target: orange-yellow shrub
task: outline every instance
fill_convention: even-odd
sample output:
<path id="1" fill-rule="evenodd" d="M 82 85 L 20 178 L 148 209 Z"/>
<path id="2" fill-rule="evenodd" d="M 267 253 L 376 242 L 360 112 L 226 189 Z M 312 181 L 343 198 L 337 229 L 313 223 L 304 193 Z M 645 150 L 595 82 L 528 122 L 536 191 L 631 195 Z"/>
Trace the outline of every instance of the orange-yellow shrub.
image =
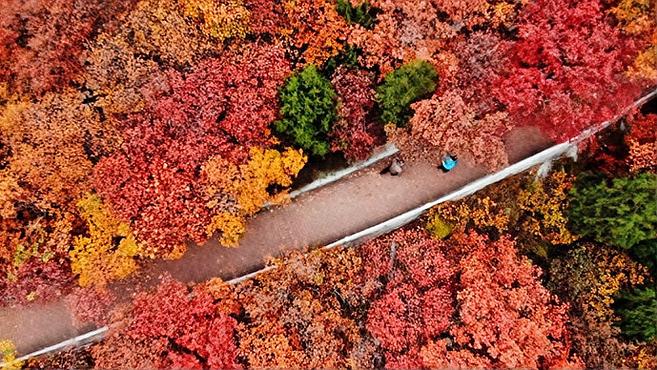
<path id="1" fill-rule="evenodd" d="M 622 29 L 627 33 L 636 35 L 651 30 L 655 23 L 655 7 L 657 3 L 653 0 L 621 0 L 616 7 L 612 8 L 610 11 L 621 23 Z"/>
<path id="2" fill-rule="evenodd" d="M 654 33 L 652 45 L 654 45 L 640 52 L 629 70 L 629 76 L 637 78 L 644 78 L 650 80 L 657 80 L 657 32 Z"/>
<path id="3" fill-rule="evenodd" d="M 0 170 L 0 217 L 7 218 L 13 218 L 15 215 L 14 202 L 20 198 L 21 193 L 24 193 L 19 185 L 17 176 L 8 169 Z M 30 105 L 26 102 L 20 101 L 16 102 L 14 101 L 0 108 L 0 141 L 5 142 L 10 142 L 12 133 L 19 131 L 20 120 L 22 112 Z M 0 99 L 10 98 L 3 93 L 7 91 L 0 85 Z"/>
<path id="4" fill-rule="evenodd" d="M 572 185 L 573 178 L 563 171 L 554 171 L 546 179 L 535 181 L 519 193 L 517 198 L 519 207 L 523 212 L 522 230 L 532 235 L 553 244 L 570 244 L 578 238 L 567 229 L 568 218 L 564 213 L 568 206 L 568 192 Z"/>
<path id="5" fill-rule="evenodd" d="M 217 231 L 222 231 L 221 243 L 230 246 L 235 245 L 245 230 L 245 219 L 261 209 L 267 202 L 278 201 L 284 193 L 271 195 L 267 189 L 272 185 L 277 185 L 283 187 L 290 187 L 293 179 L 305 164 L 307 160 L 302 151 L 289 148 L 282 152 L 272 149 L 251 148 L 249 161 L 243 165 L 237 166 L 221 158 L 216 157 L 209 160 L 204 167 L 207 183 L 207 190 L 211 200 L 206 205 L 212 209 L 216 209 L 218 213 L 214 216 L 207 228 L 208 236 Z"/>
<path id="6" fill-rule="evenodd" d="M 101 124 L 97 112 L 88 105 L 83 104 L 84 95 L 74 90 L 68 90 L 61 94 L 48 93 L 37 103 L 16 102 L 6 107 L 0 115 L 0 130 L 3 143 L 10 147 L 12 153 L 9 163 L 2 173 L 18 180 L 22 187 L 30 196 L 29 202 L 43 210 L 70 210 L 74 208 L 74 204 L 89 188 L 88 179 L 93 166 L 90 156 L 97 156 L 112 149 L 117 143 L 116 133 L 110 126 Z"/>
<path id="7" fill-rule="evenodd" d="M 280 186 L 287 187 L 292 184 L 292 180 L 305 164 L 307 160 L 302 151 L 289 148 L 282 152 L 270 149 L 252 149 L 250 159 L 247 164 L 240 166 L 241 179 L 235 188 L 234 193 L 238 203 L 243 212 L 249 215 L 259 210 L 270 198 L 267 188 L 271 185 L 275 184 Z"/>
<path id="8" fill-rule="evenodd" d="M 141 250 L 129 228 L 128 224 L 118 221 L 111 215 L 98 196 L 89 194 L 78 202 L 81 217 L 86 221 L 88 228 L 88 236 L 80 236 L 75 238 L 73 248 L 70 252 L 71 268 L 74 273 L 79 275 L 79 286 L 104 286 L 110 281 L 126 277 L 137 269 L 137 264 L 135 257 L 139 255 Z"/>
<path id="9" fill-rule="evenodd" d="M 474 198 L 472 202 L 451 202 L 442 204 L 436 208 L 436 217 L 441 217 L 443 221 L 453 226 L 453 229 L 463 231 L 469 226 L 481 229 L 491 228 L 500 233 L 504 233 L 508 230 L 511 220 L 510 216 L 502 206 L 487 196 Z"/>
<path id="10" fill-rule="evenodd" d="M 588 320 L 595 320 L 599 322 L 612 322 L 615 317 L 614 311 L 611 306 L 614 302 L 614 298 L 619 291 L 642 285 L 648 273 L 646 269 L 631 259 L 628 255 L 616 250 L 593 244 L 584 244 L 569 252 L 567 257 L 554 261 L 550 270 L 554 286 L 567 291 L 570 299 L 576 302 L 584 312 L 584 317 Z"/>
<path id="11" fill-rule="evenodd" d="M 305 49 L 303 56 L 307 64 L 322 65 L 325 61 L 339 53 L 343 48 L 343 42 L 346 38 L 347 23 L 337 12 L 335 2 L 327 0 L 283 0 L 283 6 L 284 12 L 289 15 L 286 17 L 292 31 L 288 41 L 300 49 Z"/>
<path id="12" fill-rule="evenodd" d="M 647 143 L 642 144 L 634 140 L 628 140 L 631 167 L 631 171 L 636 172 L 646 169 L 657 168 L 657 142 Z"/>
<path id="13" fill-rule="evenodd" d="M 16 200 L 21 198 L 22 191 L 15 177 L 10 174 L 3 173 L 5 172 L 0 170 L 0 218 L 14 218 L 16 215 L 16 211 L 14 205 Z"/>
<path id="14" fill-rule="evenodd" d="M 648 344 L 640 344 L 639 349 L 636 353 L 636 360 L 638 369 L 657 369 L 657 345 L 654 343 L 650 343 Z"/>
<path id="15" fill-rule="evenodd" d="M 212 0 L 180 0 L 184 7 L 183 15 L 198 20 L 204 33 L 221 41 L 231 37 L 244 38 L 248 31 L 248 26 L 250 14 L 249 10 L 245 8 L 243 1 L 237 0 L 229 0 L 220 2 Z"/>
<path id="16" fill-rule="evenodd" d="M 633 64 L 628 70 L 628 75 L 633 78 L 638 79 L 657 80 L 657 1 L 653 0 L 621 0 L 616 7 L 612 8 L 610 11 L 620 22 L 622 30 L 630 35 L 647 38 L 649 46 L 638 54 Z"/>
<path id="17" fill-rule="evenodd" d="M 570 326 L 572 330 L 571 339 L 579 357 L 590 367 L 595 368 L 606 367 L 637 367 L 627 361 L 636 360 L 632 358 L 637 348 L 634 344 L 621 339 L 616 316 L 612 307 L 616 296 L 619 291 L 629 290 L 642 284 L 648 275 L 648 271 L 623 252 L 613 248 L 591 243 L 576 246 L 563 257 L 552 259 L 550 263 L 548 286 L 563 300 L 570 303 Z"/>
<path id="18" fill-rule="evenodd" d="M 221 231 L 221 236 L 219 240 L 220 243 L 225 246 L 233 246 L 237 245 L 240 238 L 246 230 L 245 220 L 244 217 L 232 214 L 228 212 L 223 212 L 214 216 L 207 228 L 208 236 L 210 236 L 216 231 Z"/>
<path id="19" fill-rule="evenodd" d="M 18 370 L 22 368 L 23 362 L 16 360 L 16 348 L 13 342 L 9 340 L 0 340 L 0 360 L 4 363 L 1 370 Z"/>
<path id="20" fill-rule="evenodd" d="M 517 14 L 516 6 L 513 2 L 509 3 L 505 2 L 501 2 L 492 6 L 491 14 L 491 18 L 492 24 L 497 26 L 501 25 L 507 28 L 511 27 L 515 18 Z"/>
<path id="21" fill-rule="evenodd" d="M 448 223 L 444 221 L 440 215 L 433 215 L 429 220 L 425 226 L 427 230 L 434 237 L 439 239 L 443 239 L 450 235 L 452 231 L 452 226 Z"/>

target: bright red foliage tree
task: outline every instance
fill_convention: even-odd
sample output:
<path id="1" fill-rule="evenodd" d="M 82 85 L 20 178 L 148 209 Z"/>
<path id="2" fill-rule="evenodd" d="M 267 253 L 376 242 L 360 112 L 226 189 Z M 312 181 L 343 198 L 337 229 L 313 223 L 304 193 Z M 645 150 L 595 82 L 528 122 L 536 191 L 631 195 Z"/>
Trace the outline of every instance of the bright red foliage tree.
<path id="1" fill-rule="evenodd" d="M 640 92 L 639 87 L 627 81 L 624 72 L 636 52 L 633 40 L 622 36 L 605 18 L 604 5 L 600 0 L 569 1 L 551 0 L 537 0 L 527 5 L 519 18 L 519 40 L 508 45 L 509 66 L 505 75 L 496 82 L 493 92 L 500 101 L 505 104 L 512 119 L 519 125 L 536 125 L 552 138 L 558 141 L 571 138 L 590 125 L 613 117 L 634 100 Z"/>
<path id="2" fill-rule="evenodd" d="M 122 326 L 110 332 L 109 337 L 97 347 L 92 350 L 97 366 L 101 368 L 109 368 L 124 367 L 128 364 L 135 364 L 139 367 L 148 366 L 174 368 L 235 368 L 237 351 L 234 335 L 237 321 L 229 315 L 236 313 L 233 307 L 222 303 L 226 296 L 217 293 L 221 291 L 213 288 L 216 282 L 199 285 L 191 289 L 167 276 L 165 276 L 153 293 L 138 293 L 127 313 L 127 317 Z"/>
<path id="3" fill-rule="evenodd" d="M 499 34 L 487 30 L 473 32 L 466 37 L 461 35 L 450 41 L 444 51 L 436 56 L 435 63 L 440 79 L 438 91 L 447 94 L 448 91 L 455 91 L 477 116 L 496 112 L 500 109 L 499 104 L 490 92 L 494 83 L 505 68 L 504 59 L 503 37 Z"/>
<path id="4" fill-rule="evenodd" d="M 220 156 L 234 163 L 242 163 L 248 158 L 250 147 L 269 147 L 273 141 L 267 126 L 277 115 L 277 90 L 289 72 L 289 65 L 280 49 L 264 45 L 248 45 L 243 53 L 228 52 L 218 59 L 209 59 L 196 66 L 192 72 L 184 76 L 177 72 L 168 72 L 170 92 L 151 101 L 146 112 L 131 115 L 120 123 L 124 141 L 120 150 L 99 162 L 95 169 L 95 187 L 104 199 L 121 218 L 131 221 L 137 238 L 146 242 L 151 249 L 167 252 L 187 239 L 203 241 L 205 237 L 205 227 L 210 221 L 210 213 L 205 204 L 209 201 L 202 180 L 201 168 L 211 156 Z"/>
<path id="5" fill-rule="evenodd" d="M 425 231 L 417 230 L 401 230 L 368 243 L 362 247 L 362 255 L 367 257 L 365 266 L 365 278 L 370 281 L 387 280 L 382 294 L 374 299 L 369 310 L 366 327 L 375 338 L 381 342 L 381 346 L 385 349 L 388 366 L 393 367 L 403 353 L 409 351 L 416 354 L 421 345 L 431 338 L 439 335 L 449 327 L 454 309 L 452 290 L 452 282 L 454 271 L 441 251 L 442 242 L 432 239 Z M 375 285 L 373 292 L 378 290 Z"/>
<path id="6" fill-rule="evenodd" d="M 541 285 L 539 278 L 541 271 L 526 258 L 518 255 L 513 241 L 505 237 L 493 243 L 483 237 L 473 233 L 462 237 L 454 252 L 462 254 L 457 266 L 461 272 L 457 297 L 459 308 L 459 324 L 449 329 L 456 343 L 475 352 L 483 349 L 493 363 L 503 367 L 545 367 L 555 364 L 560 364 L 569 357 L 566 306 L 558 302 L 556 297 Z"/>
<path id="7" fill-rule="evenodd" d="M 636 117 L 629 122 L 630 125 L 629 132 L 625 137 L 625 142 L 629 148 L 629 163 L 631 171 L 650 170 L 657 170 L 657 114 L 648 114 L 648 115 Z"/>
<path id="8" fill-rule="evenodd" d="M 342 151 L 348 160 L 363 160 L 369 155 L 377 140 L 375 135 L 377 124 L 374 120 L 373 113 L 376 104 L 373 86 L 373 78 L 372 74 L 362 70 L 352 70 L 341 66 L 335 73 L 331 81 L 338 95 L 338 113 L 339 119 L 333 124 L 330 135 L 332 139 L 331 146 L 331 151 Z"/>
<path id="9" fill-rule="evenodd" d="M 28 304 L 37 300 L 41 302 L 55 299 L 64 295 L 69 291 L 74 279 L 68 261 L 62 257 L 58 257 L 52 260 L 45 262 L 37 257 L 33 257 L 19 265 L 15 270 L 7 268 L 0 276 L 0 288 L 3 293 L 0 301 L 0 305 L 21 305 Z"/>
<path id="10" fill-rule="evenodd" d="M 545 367 L 577 364 L 577 359 L 569 358 L 566 306 L 560 303 L 539 283 L 540 270 L 532 265 L 525 257 L 518 256 L 514 242 L 506 237 L 494 242 L 474 233 L 467 235 L 460 234 L 447 242 L 434 240 L 422 229 L 398 231 L 366 244 L 361 252 L 368 256 L 365 271 L 366 278 L 386 282 L 382 292 L 373 302 L 368 313 L 367 328 L 385 350 L 387 367 L 439 367 L 456 366 L 479 367 Z"/>

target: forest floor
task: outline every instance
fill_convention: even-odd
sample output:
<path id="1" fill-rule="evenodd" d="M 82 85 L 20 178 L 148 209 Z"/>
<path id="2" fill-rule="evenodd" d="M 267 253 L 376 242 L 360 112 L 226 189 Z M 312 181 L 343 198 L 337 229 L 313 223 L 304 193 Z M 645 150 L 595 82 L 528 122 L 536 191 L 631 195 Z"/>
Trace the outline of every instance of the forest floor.
<path id="1" fill-rule="evenodd" d="M 137 282 L 147 281 L 167 271 L 176 279 L 186 282 L 196 282 L 218 277 L 227 280 L 253 272 L 263 267 L 269 257 L 279 256 L 283 253 L 308 247 L 325 245 L 384 221 L 455 190 L 486 174 L 484 169 L 462 160 L 454 171 L 443 173 L 434 165 L 422 161 L 406 163 L 403 173 L 399 177 L 379 173 L 389 164 L 390 160 L 384 160 L 338 181 L 300 196 L 288 204 L 268 209 L 258 214 L 248 222 L 247 231 L 237 248 L 222 248 L 215 239 L 201 246 L 192 245 L 181 259 L 170 261 L 158 261 L 150 264 L 134 277 L 126 280 L 111 289 L 124 297 L 128 297 L 136 290 Z M 92 325 L 76 326 L 64 298 L 51 303 L 14 308 L 0 308 L 0 339 L 9 339 L 14 342 L 20 354 L 25 354 L 76 336 L 92 329 Z M 551 143 L 535 128 L 519 128 L 511 132 L 506 138 L 507 150 L 511 164 L 549 147 Z"/>

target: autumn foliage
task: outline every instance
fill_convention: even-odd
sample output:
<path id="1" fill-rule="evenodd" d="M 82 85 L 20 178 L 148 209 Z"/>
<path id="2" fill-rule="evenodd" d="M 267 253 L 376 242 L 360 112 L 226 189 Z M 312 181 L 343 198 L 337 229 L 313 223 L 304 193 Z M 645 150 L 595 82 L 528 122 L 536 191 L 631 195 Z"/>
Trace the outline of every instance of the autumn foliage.
<path id="1" fill-rule="evenodd" d="M 387 367 L 539 367 L 569 362 L 568 333 L 566 327 L 565 305 L 560 304 L 539 282 L 540 271 L 517 255 L 513 241 L 505 237 L 494 243 L 476 234 L 462 235 L 447 242 L 436 241 L 421 231 L 400 231 L 363 247 L 366 251 L 375 255 L 366 271 L 380 279 L 386 275 L 384 291 L 373 302 L 368 315 L 368 329 L 385 350 Z"/>
<path id="2" fill-rule="evenodd" d="M 97 367 L 104 368 L 129 366 L 135 368 L 153 367 L 194 368 L 206 366 L 214 368 L 229 368 L 236 367 L 237 347 L 233 337 L 237 321 L 229 315 L 236 313 L 231 305 L 225 305 L 226 297 L 221 295 L 221 282 L 212 282 L 189 289 L 184 285 L 165 276 L 154 292 L 139 294 L 125 313 L 125 318 L 121 325 L 112 331 L 103 343 L 91 350 Z"/>
<path id="3" fill-rule="evenodd" d="M 207 190 L 211 200 L 206 205 L 217 213 L 207 227 L 206 232 L 210 237 L 215 231 L 222 231 L 220 242 L 227 246 L 234 246 L 245 229 L 245 219 L 259 210 L 268 202 L 275 202 L 286 196 L 284 192 L 272 196 L 268 190 L 270 186 L 287 187 L 291 185 L 293 177 L 299 172 L 306 162 L 306 158 L 301 150 L 296 150 L 289 148 L 282 152 L 272 149 L 263 150 L 254 148 L 251 152 L 248 162 L 239 166 L 228 163 L 220 157 L 213 157 L 206 164 L 204 171 L 206 180 L 208 185 Z"/>
<path id="4" fill-rule="evenodd" d="M 188 287 L 165 276 L 153 291 L 139 293 L 127 307 L 117 306 L 108 317 L 107 307 L 113 298 L 99 292 L 76 292 L 80 315 L 88 320 L 114 320 L 113 327 L 105 340 L 89 349 L 96 368 L 120 366 L 141 367 L 365 367 L 396 368 L 497 367 L 548 368 L 646 366 L 654 361 L 651 318 L 655 302 L 650 285 L 650 271 L 628 253 L 603 244 L 589 242 L 569 229 L 567 206 L 573 181 L 565 163 L 543 179 L 528 175 L 510 179 L 458 202 L 445 204 L 429 213 L 427 230 L 416 223 L 356 246 L 295 252 L 272 261 L 271 269 L 231 285 L 215 280 Z M 217 177 L 207 168 L 207 176 L 218 190 L 234 181 Z M 83 351 L 76 357 L 67 352 L 58 361 L 69 363 L 88 361 Z M 549 245 L 545 254 L 536 253 L 536 244 Z M 243 173 L 247 165 L 229 172 L 233 177 Z"/>
<path id="5" fill-rule="evenodd" d="M 654 281 L 657 262 L 655 226 L 656 114 L 636 109 L 612 130 L 592 141 L 581 166 L 561 161 L 550 174 L 531 172 L 454 202 L 441 203 L 422 220 L 358 247 L 300 252 L 274 259 L 275 269 L 234 286 L 214 281 L 188 286 L 169 277 L 131 297 L 118 288 L 154 259 L 183 257 L 189 243 L 201 244 L 214 237 L 223 246 L 238 246 L 250 218 L 266 207 L 284 203 L 297 175 L 308 165 L 332 167 L 340 154 L 349 162 L 366 159 L 385 140 L 396 144 L 405 160 L 437 161 L 445 152 L 456 155 L 465 167 L 492 173 L 508 165 L 515 148 L 506 146 L 505 135 L 524 125 L 558 143 L 616 116 L 657 84 L 657 2 L 653 0 L 112 0 L 6 0 L 0 16 L 0 306 L 26 305 L 65 298 L 81 323 L 112 324 L 106 340 L 88 350 L 66 352 L 59 360 L 41 362 L 42 367 L 158 368 L 313 367 L 439 368 L 450 367 L 650 367 L 657 363 L 657 346 L 649 320 L 655 308 Z M 0 341 L 2 356 L 14 358 L 14 348 Z M 593 178 L 578 172 L 581 167 L 604 174 Z"/>
<path id="6" fill-rule="evenodd" d="M 629 150 L 629 158 L 628 160 L 631 171 L 636 172 L 644 170 L 657 170 L 657 114 L 650 114 L 638 117 L 630 122 L 629 134 L 626 135 L 624 140 Z"/>
<path id="7" fill-rule="evenodd" d="M 570 302 L 570 325 L 573 329 L 572 344 L 581 359 L 590 367 L 613 367 L 628 366 L 628 352 L 637 350 L 631 344 L 622 340 L 619 329 L 615 324 L 619 318 L 612 308 L 621 291 L 637 287 L 645 282 L 647 271 L 625 253 L 606 248 L 602 245 L 586 243 L 571 250 L 564 256 L 553 260 L 550 265 L 550 278 L 547 286 L 564 299 Z"/>
<path id="8" fill-rule="evenodd" d="M 496 97 L 505 105 L 510 116 L 518 124 L 530 124 L 540 127 L 548 135 L 557 140 L 569 139 L 594 122 L 600 122 L 612 118 L 637 97 L 640 91 L 638 87 L 628 82 L 624 77 L 625 67 L 629 64 L 628 56 L 635 53 L 633 40 L 625 37 L 606 20 L 603 5 L 599 0 L 573 1 L 538 0 L 530 3 L 519 18 L 518 32 L 519 41 L 508 45 L 509 70 L 499 80 L 493 90 Z"/>
<path id="9" fill-rule="evenodd" d="M 501 234 L 513 233 L 521 242 L 520 247 L 529 247 L 533 253 L 545 254 L 544 250 L 534 248 L 542 244 L 569 245 L 580 237 L 571 230 L 568 214 L 568 208 L 573 180 L 572 176 L 562 169 L 553 171 L 545 177 L 534 177 L 531 173 L 490 187 L 470 197 L 457 201 L 440 204 L 432 210 L 427 227 L 437 237 L 442 233 L 443 238 L 453 232 L 463 232 L 467 230 L 475 230 L 480 233 L 485 233 L 496 239 Z"/>
<path id="10" fill-rule="evenodd" d="M 274 143 L 267 126 L 276 116 L 277 109 L 276 100 L 277 89 L 289 71 L 289 66 L 279 50 L 263 45 L 254 45 L 242 54 L 229 52 L 219 59 L 210 59 L 202 63 L 192 72 L 184 76 L 174 70 L 168 73 L 169 92 L 152 102 L 146 111 L 129 116 L 118 125 L 122 128 L 123 146 L 117 151 L 100 161 L 94 170 L 95 187 L 111 208 L 123 219 L 129 221 L 138 239 L 143 240 L 151 254 L 165 253 L 188 239 L 203 242 L 212 214 L 207 205 L 209 199 L 203 182 L 201 167 L 213 156 L 221 156 L 231 163 L 239 164 L 246 162 L 251 147 L 270 146 Z"/>
<path id="11" fill-rule="evenodd" d="M 645 47 L 636 57 L 633 64 L 629 67 L 627 72 L 629 76 L 635 79 L 654 81 L 657 77 L 657 32 L 655 29 L 657 22 L 655 15 L 657 11 L 657 3 L 653 0 L 621 0 L 609 11 L 621 24 L 621 28 L 624 33 L 640 38 L 641 43 Z"/>
<path id="12" fill-rule="evenodd" d="M 91 41 L 93 35 L 104 29 L 112 29 L 114 19 L 132 8 L 136 1 L 119 1 L 97 2 L 57 0 L 35 1 L 28 2 L 17 0 L 3 1 L 3 10 L 0 16 L 0 84 L 7 84 L 10 92 L 25 96 L 39 96 L 51 90 L 61 91 L 74 81 L 80 81 L 83 67 L 79 58 L 83 54 L 87 42 Z"/>
<path id="13" fill-rule="evenodd" d="M 456 155 L 460 158 L 467 158 L 476 163 L 484 166 L 491 171 L 500 169 L 509 164 L 505 145 L 502 139 L 504 132 L 508 130 L 507 114 L 499 112 L 487 115 L 478 120 L 472 108 L 468 107 L 456 91 L 447 91 L 444 95 L 421 101 L 411 106 L 415 113 L 409 122 L 411 129 L 411 134 L 416 141 L 434 151 Z"/>
<path id="14" fill-rule="evenodd" d="M 240 352 L 250 367 L 295 367 L 299 368 L 322 367 L 343 367 L 349 364 L 366 366 L 375 347 L 362 336 L 359 323 L 353 320 L 359 316 L 359 309 L 365 303 L 358 293 L 358 275 L 361 265 L 361 259 L 355 251 L 340 251 L 331 252 L 314 252 L 307 255 L 295 254 L 281 264 L 279 268 L 239 285 L 236 289 L 238 297 L 251 321 L 239 324 Z"/>
<path id="15" fill-rule="evenodd" d="M 115 220 L 97 196 L 89 195 L 78 202 L 82 218 L 87 222 L 88 236 L 77 236 L 73 243 L 73 249 L 70 253 L 72 273 L 79 275 L 79 285 L 85 287 L 90 285 L 103 286 L 112 280 L 123 278 L 135 271 L 137 267 L 135 257 L 139 255 L 140 249 L 127 224 Z"/>
<path id="16" fill-rule="evenodd" d="M 362 70 L 357 70 L 341 67 L 335 73 L 331 81 L 338 96 L 338 104 L 337 109 L 338 117 L 329 134 L 331 138 L 331 150 L 343 152 L 346 158 L 352 160 L 363 160 L 369 155 L 377 141 L 377 122 L 375 121 L 374 110 L 376 106 L 376 98 L 373 86 L 373 74 Z"/>

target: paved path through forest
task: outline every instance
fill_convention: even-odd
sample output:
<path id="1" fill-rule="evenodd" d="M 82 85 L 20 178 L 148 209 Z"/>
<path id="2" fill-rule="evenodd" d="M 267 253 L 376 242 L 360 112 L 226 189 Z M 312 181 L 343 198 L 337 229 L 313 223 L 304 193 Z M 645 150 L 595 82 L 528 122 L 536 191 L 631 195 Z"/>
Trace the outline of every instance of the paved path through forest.
<path id="1" fill-rule="evenodd" d="M 383 161 L 331 184 L 300 196 L 289 204 L 269 209 L 258 214 L 248 223 L 247 230 L 238 248 L 222 248 L 214 240 L 202 246 L 192 246 L 180 260 L 155 262 L 141 272 L 142 276 L 156 276 L 163 272 L 169 272 L 176 278 L 184 282 L 202 281 L 212 277 L 220 277 L 227 280 L 261 269 L 267 257 L 280 255 L 284 251 L 328 244 L 341 238 L 372 226 L 455 190 L 484 175 L 484 169 L 463 161 L 452 171 L 446 174 L 426 162 L 407 163 L 401 176 L 380 175 L 380 171 L 387 165 L 388 161 Z M 61 300 L 49 304 L 19 308 L 0 308 L 0 339 L 5 338 L 14 341 L 20 354 L 25 354 L 89 331 L 93 326 L 75 328 L 68 306 Z M 510 161 L 515 162 L 546 148 L 551 144 L 535 128 L 515 129 L 507 138 L 507 145 Z M 129 280 L 116 289 L 127 295 L 126 288 L 131 285 Z"/>

